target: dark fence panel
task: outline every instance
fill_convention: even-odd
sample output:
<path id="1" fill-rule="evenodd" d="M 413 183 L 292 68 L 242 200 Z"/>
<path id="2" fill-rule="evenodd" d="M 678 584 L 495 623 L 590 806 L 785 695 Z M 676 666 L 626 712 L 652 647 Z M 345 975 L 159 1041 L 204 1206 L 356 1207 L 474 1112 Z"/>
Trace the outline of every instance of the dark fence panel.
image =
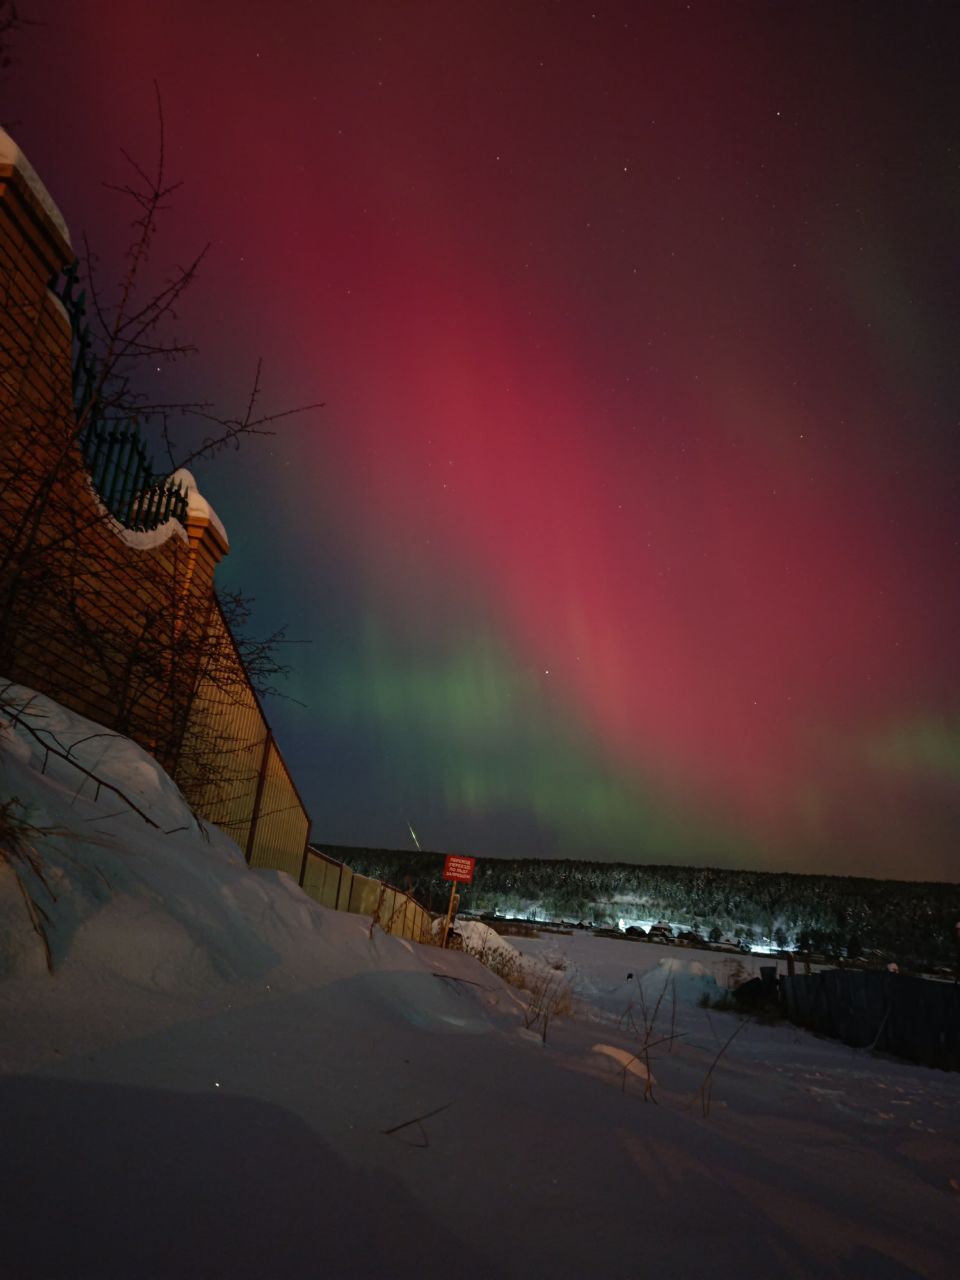
<path id="1" fill-rule="evenodd" d="M 780 977 L 780 990 L 789 1020 L 857 1048 L 876 1048 L 923 1064 L 960 1071 L 960 987 L 955 983 L 940 982 L 885 972 L 835 969 L 808 976 L 800 975 Z"/>

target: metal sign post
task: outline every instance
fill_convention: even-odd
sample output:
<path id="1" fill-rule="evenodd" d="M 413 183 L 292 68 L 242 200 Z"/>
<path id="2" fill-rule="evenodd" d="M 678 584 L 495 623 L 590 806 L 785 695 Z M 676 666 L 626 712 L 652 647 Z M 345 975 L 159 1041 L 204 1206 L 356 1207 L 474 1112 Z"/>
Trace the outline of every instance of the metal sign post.
<path id="1" fill-rule="evenodd" d="M 443 874 L 443 879 L 451 881 L 451 892 L 442 934 L 441 947 L 445 949 L 452 920 L 454 903 L 458 883 L 472 883 L 476 858 L 456 855 L 446 855 Z"/>

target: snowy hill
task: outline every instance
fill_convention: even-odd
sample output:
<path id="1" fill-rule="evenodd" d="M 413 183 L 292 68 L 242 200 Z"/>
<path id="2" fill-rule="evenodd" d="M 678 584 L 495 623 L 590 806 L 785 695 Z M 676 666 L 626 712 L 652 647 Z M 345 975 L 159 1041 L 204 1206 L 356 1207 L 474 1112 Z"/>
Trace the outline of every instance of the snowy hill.
<path id="1" fill-rule="evenodd" d="M 321 909 L 283 872 L 248 868 L 237 846 L 218 830 L 197 821 L 174 784 L 145 750 L 35 693 L 15 686 L 2 686 L 5 713 L 0 720 L 0 800 L 11 800 L 6 825 L 15 837 L 0 884 L 0 976 L 20 980 L 7 988 L 35 990 L 43 1007 L 67 989 L 81 1002 L 88 991 L 133 1003 L 142 1019 L 148 1008 L 165 1008 L 169 999 L 211 1003 L 258 998 L 262 992 L 281 993 L 376 974 L 380 988 L 398 984 L 389 974 L 423 975 L 425 953 L 432 964 L 441 955 L 370 930 L 368 918 L 340 915 Z M 433 982 L 437 998 L 416 1011 L 417 1020 L 442 1019 L 449 1000 Z M 41 932 L 49 947 L 51 979 Z"/>
<path id="2" fill-rule="evenodd" d="M 461 1277 L 723 1276 L 952 1278 L 960 1245 L 960 1077 L 859 1054 L 786 1026 L 762 1026 L 699 1007 L 699 998 L 726 987 L 740 958 L 691 952 L 678 958 L 654 946 L 583 935 L 512 940 L 538 973 L 560 975 L 573 997 L 572 1012 L 550 1020 L 545 1041 L 528 1016 L 531 999 L 470 956 L 389 938 L 366 919 L 319 908 L 282 874 L 250 871 L 231 842 L 196 822 L 171 782 L 145 752 L 27 691 L 10 688 L 0 753 L 6 860 L 0 863 L 0 1121 L 3 1277 L 411 1277 L 436 1268 Z M 21 885 L 35 905 L 37 929 L 28 916 Z"/>

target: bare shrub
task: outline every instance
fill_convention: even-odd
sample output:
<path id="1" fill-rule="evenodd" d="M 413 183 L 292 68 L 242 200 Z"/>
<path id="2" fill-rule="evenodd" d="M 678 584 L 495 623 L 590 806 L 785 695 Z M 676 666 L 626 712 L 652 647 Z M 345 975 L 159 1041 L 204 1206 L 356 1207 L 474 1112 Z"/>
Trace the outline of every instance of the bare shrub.
<path id="1" fill-rule="evenodd" d="M 557 966 L 545 970 L 524 965 L 522 958 L 511 950 L 490 946 L 490 935 L 484 934 L 480 947 L 465 945 L 465 950 L 472 955 L 509 985 L 528 994 L 529 998 L 523 1017 L 526 1029 L 539 1029 L 542 1040 L 546 1042 L 548 1027 L 554 1017 L 567 1015 L 572 1011 L 573 999 L 569 985 Z"/>
<path id="2" fill-rule="evenodd" d="M 525 1028 L 532 1029 L 540 1028 L 542 1041 L 546 1042 L 549 1024 L 555 1016 L 569 1015 L 572 1010 L 572 993 L 566 981 L 557 974 L 551 973 L 542 975 L 526 988 L 530 993 L 530 999 L 524 1016 Z"/>
<path id="3" fill-rule="evenodd" d="M 666 978 L 654 1004 L 649 1006 L 642 985 L 638 985 L 638 1000 L 636 1006 L 632 1000 L 620 1018 L 620 1026 L 626 1024 L 638 1037 L 640 1042 L 636 1055 L 623 1067 L 623 1086 L 625 1090 L 627 1072 L 631 1063 L 638 1060 L 642 1062 L 645 1069 L 644 1101 L 657 1102 L 653 1090 L 654 1079 L 650 1063 L 650 1051 L 654 1046 L 665 1043 L 671 1045 L 677 1037 L 675 1030 L 676 1002 L 676 988 L 675 977 L 671 974 Z M 671 995 L 671 1029 L 668 1035 L 657 1034 L 657 1023 L 668 989 Z M 634 1008 L 639 1012 L 640 1022 L 634 1016 Z"/>
<path id="4" fill-rule="evenodd" d="M 51 923 L 50 916 L 39 900 L 35 889 L 36 885 L 42 886 L 51 902 L 56 902 L 56 896 L 45 876 L 42 860 L 35 848 L 34 841 L 38 835 L 49 834 L 46 830 L 38 828 L 27 821 L 18 797 L 12 796 L 0 804 L 0 864 L 10 868 L 24 903 L 25 910 L 31 925 L 43 945 L 48 972 L 53 972 L 54 964 L 48 929 Z"/>

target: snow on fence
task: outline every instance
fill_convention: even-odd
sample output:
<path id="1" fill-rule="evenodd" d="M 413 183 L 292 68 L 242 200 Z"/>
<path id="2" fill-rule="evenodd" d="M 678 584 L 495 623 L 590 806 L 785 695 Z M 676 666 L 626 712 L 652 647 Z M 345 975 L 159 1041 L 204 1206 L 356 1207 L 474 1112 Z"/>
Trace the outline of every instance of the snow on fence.
<path id="1" fill-rule="evenodd" d="M 875 1048 L 917 1062 L 946 1069 L 960 1070 L 960 985 L 886 972 L 834 969 L 811 975 L 780 976 L 780 989 L 789 1020 L 857 1048 Z"/>
<path id="2" fill-rule="evenodd" d="M 302 887 L 307 894 L 323 905 L 334 909 L 373 917 L 387 933 L 416 941 L 428 941 L 431 936 L 431 915 L 406 892 L 377 880 L 355 873 L 346 865 L 311 847 L 307 851 Z"/>

